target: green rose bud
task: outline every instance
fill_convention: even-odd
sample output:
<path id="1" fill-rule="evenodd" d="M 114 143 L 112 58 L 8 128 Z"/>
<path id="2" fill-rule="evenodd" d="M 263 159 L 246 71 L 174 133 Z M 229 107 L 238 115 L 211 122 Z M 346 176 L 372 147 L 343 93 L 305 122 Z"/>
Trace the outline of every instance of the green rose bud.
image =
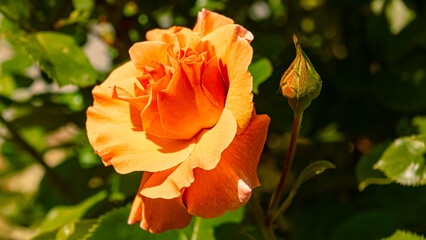
<path id="1" fill-rule="evenodd" d="M 298 41 L 297 37 L 293 34 L 293 38 L 296 49 L 296 57 L 290 66 L 286 71 L 282 77 L 280 83 L 280 90 L 284 97 L 287 98 L 289 104 L 293 110 L 295 114 L 300 114 L 310 105 L 311 101 L 319 96 L 322 84 L 320 77 L 313 66 L 311 62 L 307 56 L 303 51 Z"/>

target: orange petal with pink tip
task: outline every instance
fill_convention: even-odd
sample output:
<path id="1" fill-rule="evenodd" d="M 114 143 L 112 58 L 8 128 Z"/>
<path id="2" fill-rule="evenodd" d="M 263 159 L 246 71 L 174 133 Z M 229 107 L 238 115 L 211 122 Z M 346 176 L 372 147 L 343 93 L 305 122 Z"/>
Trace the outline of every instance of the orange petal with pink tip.
<path id="1" fill-rule="evenodd" d="M 199 34 L 195 33 L 190 29 L 183 27 L 177 27 L 175 26 L 168 29 L 155 29 L 151 30 L 146 33 L 146 39 L 149 41 L 161 41 L 170 44 L 178 42 L 181 48 L 186 48 L 184 47 L 193 48 L 200 42 L 200 38 Z"/>
<path id="2" fill-rule="evenodd" d="M 210 33 L 218 28 L 228 24 L 233 24 L 234 22 L 233 20 L 217 13 L 209 11 L 205 9 L 202 9 L 202 11 L 198 13 L 198 16 L 197 21 L 193 29 L 193 31 L 198 32 L 200 33 L 202 37 Z"/>
<path id="3" fill-rule="evenodd" d="M 205 41 L 209 41 L 215 48 L 216 54 L 219 59 L 219 64 L 221 68 L 222 74 L 229 82 L 229 88 L 224 109 L 230 110 L 236 119 L 239 127 L 238 134 L 243 131 L 250 121 L 253 110 L 253 105 L 252 101 L 253 95 L 251 92 L 253 87 L 253 80 L 248 68 L 252 60 L 253 50 L 249 43 L 253 39 L 253 35 L 249 31 L 238 25 L 230 24 L 232 25 L 226 25 L 216 30 L 205 36 L 202 40 Z"/>
<path id="4" fill-rule="evenodd" d="M 190 214 L 206 218 L 216 217 L 222 215 L 225 211 L 234 210 L 245 204 L 250 198 L 252 189 L 260 185 L 257 176 L 257 165 L 266 139 L 267 131 L 270 120 L 268 116 L 264 115 L 254 115 L 252 120 L 243 133 L 236 136 L 231 144 L 225 149 L 217 166 L 211 170 L 206 170 L 199 168 L 194 169 L 195 180 L 190 187 L 186 188 L 183 195 L 183 199 L 187 207 Z"/>

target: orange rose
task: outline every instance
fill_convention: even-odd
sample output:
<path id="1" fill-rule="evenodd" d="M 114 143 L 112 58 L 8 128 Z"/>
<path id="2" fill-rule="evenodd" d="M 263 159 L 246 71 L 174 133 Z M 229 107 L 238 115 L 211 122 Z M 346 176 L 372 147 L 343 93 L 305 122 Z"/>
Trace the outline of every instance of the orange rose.
<path id="1" fill-rule="evenodd" d="M 87 110 L 87 130 L 90 143 L 106 165 L 113 165 L 117 172 L 124 174 L 135 171 L 144 171 L 138 194 L 133 203 L 128 222 L 132 224 L 139 221 L 142 228 L 156 234 L 174 228 L 182 228 L 188 225 L 193 215 L 208 218 L 216 217 L 229 210 L 237 209 L 246 203 L 251 195 L 251 190 L 259 185 L 256 170 L 262 149 L 266 139 L 267 130 L 270 120 L 267 115 L 255 115 L 252 99 L 252 77 L 247 69 L 252 59 L 252 49 L 250 45 L 253 35 L 230 19 L 215 13 L 204 10 L 199 13 L 197 22 L 193 30 L 182 27 L 173 27 L 166 30 L 154 29 L 146 34 L 147 41 L 134 44 L 129 51 L 131 60 L 111 73 L 107 80 L 93 89 L 94 105 Z"/>

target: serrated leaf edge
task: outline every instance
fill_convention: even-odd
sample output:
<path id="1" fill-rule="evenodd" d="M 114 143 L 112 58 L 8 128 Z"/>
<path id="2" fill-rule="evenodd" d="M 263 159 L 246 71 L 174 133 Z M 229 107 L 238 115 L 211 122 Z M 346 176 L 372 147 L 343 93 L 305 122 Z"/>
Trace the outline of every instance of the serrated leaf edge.
<path id="1" fill-rule="evenodd" d="M 107 212 L 98 218 L 97 222 L 93 224 L 85 235 L 81 238 L 78 240 L 86 240 L 92 236 L 94 232 L 100 225 L 103 220 L 111 214 L 118 210 L 120 210 L 128 207 L 130 205 L 126 205 L 126 206 L 114 208 L 111 210 Z"/>

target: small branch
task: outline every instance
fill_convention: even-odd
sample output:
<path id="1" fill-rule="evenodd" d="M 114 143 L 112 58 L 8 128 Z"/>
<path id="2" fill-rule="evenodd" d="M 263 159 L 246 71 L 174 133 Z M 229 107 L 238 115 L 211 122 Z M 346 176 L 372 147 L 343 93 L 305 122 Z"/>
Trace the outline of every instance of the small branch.
<path id="1" fill-rule="evenodd" d="M 16 24 L 23 30 L 28 33 L 34 33 L 36 32 L 29 24 L 19 21 L 20 20 L 13 17 L 6 11 L 1 11 L 0 9 L 0 13 L 6 18 L 10 21 Z"/>
<path id="2" fill-rule="evenodd" d="M 4 119 L 0 113 L 0 121 L 8 130 L 12 136 L 12 139 L 24 150 L 36 161 L 45 169 L 47 177 L 49 181 L 62 195 L 66 197 L 72 201 L 76 200 L 76 197 L 71 192 L 66 183 L 46 164 L 42 156 L 19 135 L 18 130 L 14 126 Z"/>
<path id="3" fill-rule="evenodd" d="M 296 146 L 302 119 L 303 111 L 299 114 L 294 113 L 294 118 L 292 128 L 292 133 L 290 142 L 288 150 L 285 159 L 283 168 L 281 173 L 281 177 L 277 187 L 271 199 L 268 210 L 266 218 L 266 223 L 271 229 L 273 224 L 274 219 L 273 218 L 273 214 L 276 210 L 280 201 L 288 174 L 291 168 L 292 163 Z"/>

